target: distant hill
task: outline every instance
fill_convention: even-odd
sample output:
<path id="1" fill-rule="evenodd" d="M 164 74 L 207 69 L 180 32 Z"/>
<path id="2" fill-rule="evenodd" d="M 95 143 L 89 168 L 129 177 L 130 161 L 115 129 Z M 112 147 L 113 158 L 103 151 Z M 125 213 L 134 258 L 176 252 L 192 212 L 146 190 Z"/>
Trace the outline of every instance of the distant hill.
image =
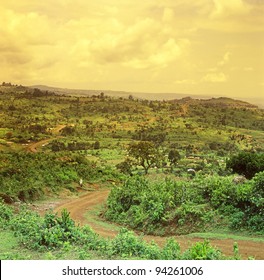
<path id="1" fill-rule="evenodd" d="M 53 93 L 60 94 L 76 96 L 86 96 L 99 95 L 102 91 L 106 96 L 127 98 L 132 95 L 135 98 L 151 100 L 169 100 L 172 102 L 176 102 L 190 104 L 199 100 L 200 103 L 204 105 L 216 106 L 233 107 L 264 108 L 264 98 L 238 98 L 243 100 L 243 101 L 225 97 L 215 96 L 212 98 L 206 95 L 191 95 L 180 93 L 158 93 L 128 92 L 124 91 L 102 90 L 95 90 L 73 89 L 63 88 L 46 86 L 44 85 L 35 85 L 27 87 L 21 85 L 16 87 L 19 89 L 32 88 L 37 88 L 44 91 L 55 92 Z M 13 86 L 9 83 L 1 87 L 4 91 L 3 87 L 8 87 Z"/>
<path id="2" fill-rule="evenodd" d="M 213 107 L 240 108 L 258 108 L 258 106 L 254 105 L 244 101 L 232 99 L 232 98 L 223 97 L 206 99 L 194 99 L 190 97 L 184 97 L 186 98 L 172 100 L 169 102 L 175 103 L 189 105 L 195 105 L 193 104 Z"/>

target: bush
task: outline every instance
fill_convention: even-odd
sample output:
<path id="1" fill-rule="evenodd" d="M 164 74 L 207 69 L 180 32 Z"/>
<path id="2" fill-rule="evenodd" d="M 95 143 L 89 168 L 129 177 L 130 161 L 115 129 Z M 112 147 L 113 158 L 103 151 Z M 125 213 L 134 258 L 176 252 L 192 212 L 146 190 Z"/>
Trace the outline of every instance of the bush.
<path id="1" fill-rule="evenodd" d="M 202 242 L 197 242 L 197 243 L 193 245 L 183 253 L 182 258 L 182 259 L 187 260 L 219 260 L 223 259 L 223 255 L 222 255 L 221 251 L 211 246 L 210 242 L 206 240 Z"/>
<path id="2" fill-rule="evenodd" d="M 257 174 L 252 180 L 248 180 L 240 184 L 233 183 L 233 176 L 225 177 L 216 175 L 205 177 L 197 176 L 191 180 L 173 181 L 168 179 L 156 182 L 151 182 L 143 177 L 131 177 L 122 186 L 112 189 L 107 201 L 107 209 L 105 213 L 106 218 L 125 225 L 142 230 L 147 233 L 162 234 L 160 233 L 182 234 L 199 230 L 205 230 L 206 228 L 222 224 L 225 226 L 229 224 L 231 228 L 239 230 L 243 228 L 252 231 L 261 231 L 264 225 L 260 222 L 256 223 L 258 216 L 264 215 L 263 183 L 264 171 Z"/>
<path id="3" fill-rule="evenodd" d="M 263 203 L 264 195 L 264 170 L 263 172 L 257 173 L 254 177 L 252 181 L 253 190 L 252 190 L 256 200 L 259 200 L 259 203 Z"/>
<path id="4" fill-rule="evenodd" d="M 36 213 L 28 210 L 24 208 L 23 208 L 21 209 L 20 209 L 19 213 L 12 218 L 9 223 L 10 228 L 14 231 L 16 236 L 20 239 L 23 244 L 27 247 L 35 249 L 41 249 L 41 246 L 40 241 L 42 238 L 41 234 L 43 229 L 43 218 L 42 218 Z"/>
<path id="5" fill-rule="evenodd" d="M 9 222 L 8 225 L 20 239 L 21 243 L 28 248 L 46 252 L 46 258 L 51 259 L 57 259 L 57 252 L 66 253 L 77 245 L 77 248 L 80 248 L 79 255 L 79 259 L 84 259 L 91 258 L 90 250 L 94 250 L 105 258 L 110 259 L 114 258 L 137 259 L 143 259 L 156 260 L 161 259 L 165 260 L 182 259 L 192 260 L 193 259 L 201 260 L 208 259 L 223 259 L 221 252 L 210 245 L 209 241 L 198 242 L 181 254 L 180 246 L 173 238 L 169 238 L 161 249 L 155 242 L 146 243 L 141 237 L 136 236 L 133 232 L 123 228 L 116 237 L 112 240 L 100 238 L 89 226 L 80 227 L 75 225 L 69 216 L 69 213 L 64 209 L 60 217 L 57 213 L 49 212 L 42 218 L 37 214 L 22 207 L 19 213 L 10 215 L 8 207 L 7 210 Z M 17 256 L 8 256 L 7 254 L 6 258 L 24 258 Z M 236 258 L 238 254 L 238 248 L 237 251 Z"/>
<path id="6" fill-rule="evenodd" d="M 9 206 L 8 206 L 5 204 L 0 200 L 0 228 L 3 228 L 8 225 L 9 221 L 13 218 L 14 214 L 13 209 Z"/>
<path id="7" fill-rule="evenodd" d="M 237 155 L 232 156 L 229 160 L 227 160 L 226 166 L 228 169 L 232 169 L 234 173 L 237 173 L 243 175 L 247 178 L 249 179 L 253 178 L 256 173 L 264 171 L 264 153 L 255 153 L 245 152 L 241 152 Z"/>
<path id="8" fill-rule="evenodd" d="M 112 240 L 111 244 L 111 248 L 110 255 L 118 255 L 124 258 L 129 257 L 137 257 L 149 259 L 158 259 L 159 257 L 159 249 L 156 244 L 152 243 L 153 244 L 148 244 L 143 241 L 142 238 L 136 237 L 133 232 L 123 228 L 124 229 L 121 229 L 118 235 Z"/>
<path id="9" fill-rule="evenodd" d="M 16 235 L 20 237 L 21 240 L 26 247 L 34 249 L 53 248 L 62 247 L 69 242 L 72 243 L 85 244 L 89 244 L 91 249 L 94 249 L 98 244 L 98 237 L 90 228 L 86 227 L 82 228 L 76 227 L 74 222 L 69 216 L 69 212 L 64 209 L 59 217 L 58 213 L 49 212 L 45 214 L 44 218 L 33 212 L 22 208 L 18 215 L 14 216 L 14 217 L 10 222 L 10 226 L 12 230 L 14 230 Z"/>
<path id="10" fill-rule="evenodd" d="M 176 242 L 176 240 L 172 238 L 168 238 L 166 242 L 162 249 L 161 254 L 161 259 L 168 260 L 172 260 L 181 259 L 181 255 L 180 246 L 178 242 Z"/>

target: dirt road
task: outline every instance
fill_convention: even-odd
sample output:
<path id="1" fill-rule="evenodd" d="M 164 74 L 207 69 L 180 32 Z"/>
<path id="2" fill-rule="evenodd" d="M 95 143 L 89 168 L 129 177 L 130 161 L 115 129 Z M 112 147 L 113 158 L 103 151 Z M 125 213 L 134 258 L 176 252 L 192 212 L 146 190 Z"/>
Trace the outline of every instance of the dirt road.
<path id="1" fill-rule="evenodd" d="M 56 134 L 59 134 L 60 130 L 64 128 L 67 125 L 59 125 L 53 129 L 51 134 L 57 137 L 54 137 L 42 140 L 37 142 L 31 143 L 27 146 L 27 150 L 31 152 L 36 153 L 40 147 L 47 145 L 50 141 L 60 138 L 62 137 Z"/>
<path id="2" fill-rule="evenodd" d="M 74 220 L 82 225 L 89 224 L 93 229 L 96 232 L 100 235 L 106 237 L 114 237 L 118 233 L 118 229 L 116 225 L 114 227 L 116 230 L 113 229 L 113 226 L 110 226 L 105 223 L 95 221 L 99 219 L 94 213 L 93 219 L 88 219 L 84 216 L 88 211 L 90 212 L 96 209 L 100 205 L 105 202 L 109 193 L 109 190 L 95 190 L 82 195 L 77 198 L 69 199 L 65 200 L 56 206 L 54 210 L 58 212 L 64 208 L 68 210 L 71 216 Z M 225 255 L 230 256 L 233 254 L 233 246 L 234 242 L 238 243 L 240 254 L 244 260 L 251 256 L 257 259 L 264 260 L 264 242 L 244 241 L 235 241 L 232 239 L 211 239 L 210 243 L 219 248 Z M 201 238 L 193 238 L 186 236 L 173 236 L 178 241 L 183 251 L 193 243 L 204 240 Z M 144 238 L 147 242 L 148 241 L 154 240 L 157 244 L 161 245 L 165 243 L 166 238 L 164 237 L 145 235 Z"/>

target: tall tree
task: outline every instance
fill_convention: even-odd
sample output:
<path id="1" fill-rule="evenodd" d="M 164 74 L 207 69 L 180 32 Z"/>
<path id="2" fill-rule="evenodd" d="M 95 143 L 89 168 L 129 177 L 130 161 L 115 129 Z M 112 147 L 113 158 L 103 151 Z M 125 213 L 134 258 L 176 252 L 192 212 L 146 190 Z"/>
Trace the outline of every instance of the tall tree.
<path id="1" fill-rule="evenodd" d="M 149 169 L 150 168 L 158 165 L 160 160 L 161 160 L 161 156 L 158 150 L 155 146 L 154 143 L 147 141 L 141 141 L 137 143 L 131 143 L 129 146 L 128 150 L 129 156 L 130 156 L 135 159 L 135 164 L 143 167 L 146 175 L 148 173 Z"/>

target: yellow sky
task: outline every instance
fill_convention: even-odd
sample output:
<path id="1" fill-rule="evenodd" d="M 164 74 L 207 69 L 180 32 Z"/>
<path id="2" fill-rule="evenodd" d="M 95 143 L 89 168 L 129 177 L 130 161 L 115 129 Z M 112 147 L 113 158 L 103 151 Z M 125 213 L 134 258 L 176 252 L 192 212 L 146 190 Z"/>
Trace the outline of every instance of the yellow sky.
<path id="1" fill-rule="evenodd" d="M 220 95 L 234 97 L 264 97 L 264 0 L 137 0 L 45 0 L 0 0 L 0 76 L 2 81 L 28 85 L 42 84 L 62 87 L 92 89 L 105 89 L 146 92 L 172 92 L 196 94 Z"/>

